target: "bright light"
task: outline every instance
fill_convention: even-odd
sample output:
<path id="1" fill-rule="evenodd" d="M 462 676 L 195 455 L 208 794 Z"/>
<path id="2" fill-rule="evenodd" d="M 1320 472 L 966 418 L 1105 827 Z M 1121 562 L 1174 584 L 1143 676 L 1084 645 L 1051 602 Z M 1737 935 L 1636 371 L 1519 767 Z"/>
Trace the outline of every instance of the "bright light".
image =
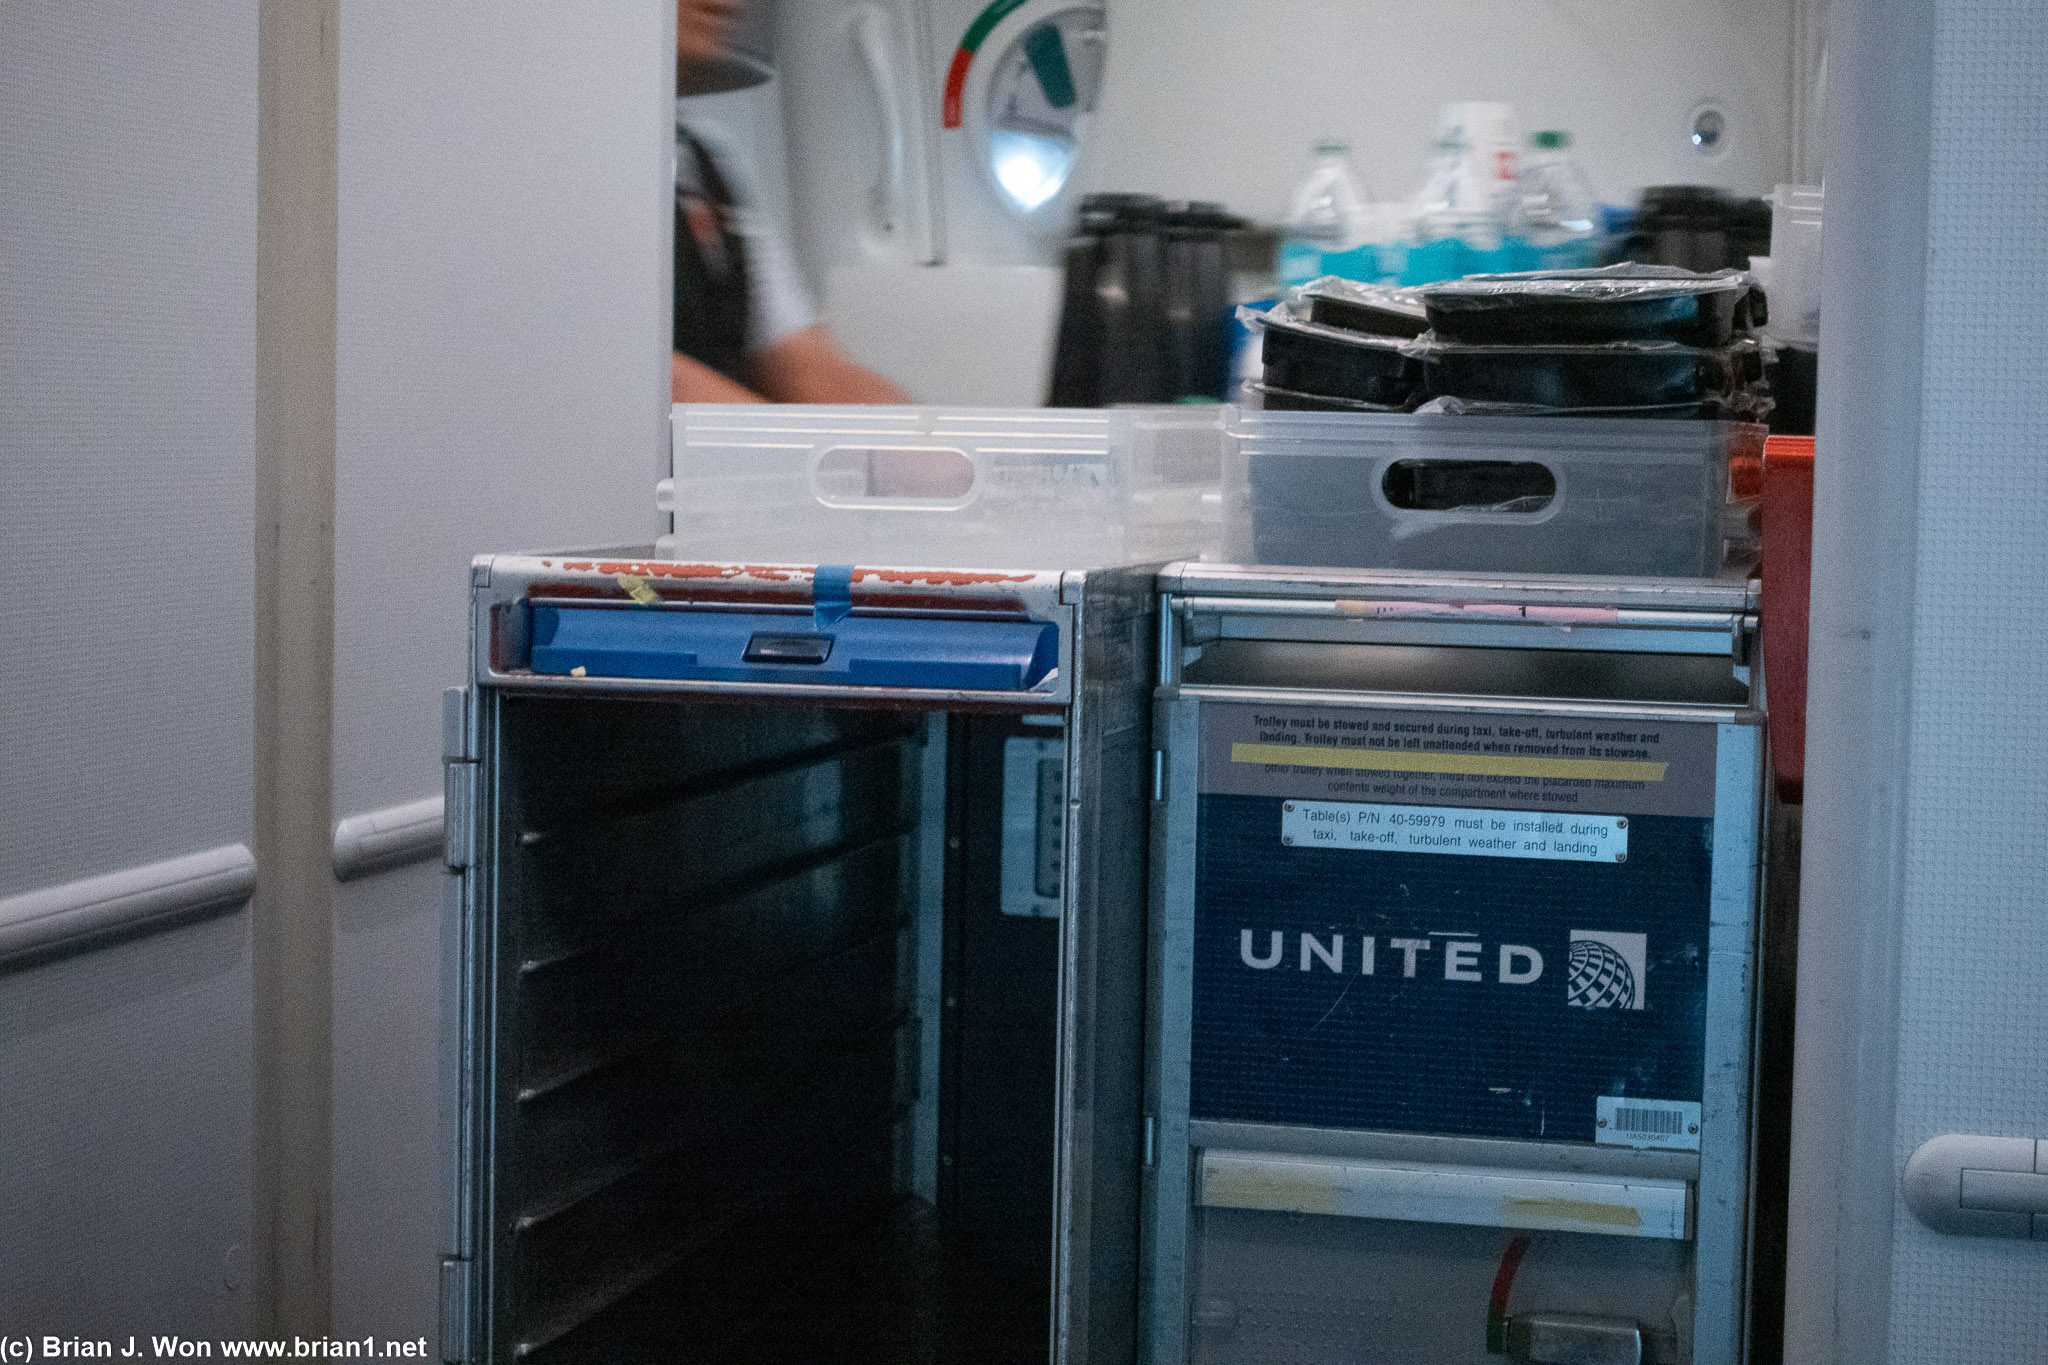
<path id="1" fill-rule="evenodd" d="M 1068 174 L 1073 158 L 1072 146 L 1061 141 L 1011 130 L 998 129 L 991 132 L 990 142 L 994 173 L 1003 190 L 1022 211 L 1031 212 L 1058 193 Z"/>

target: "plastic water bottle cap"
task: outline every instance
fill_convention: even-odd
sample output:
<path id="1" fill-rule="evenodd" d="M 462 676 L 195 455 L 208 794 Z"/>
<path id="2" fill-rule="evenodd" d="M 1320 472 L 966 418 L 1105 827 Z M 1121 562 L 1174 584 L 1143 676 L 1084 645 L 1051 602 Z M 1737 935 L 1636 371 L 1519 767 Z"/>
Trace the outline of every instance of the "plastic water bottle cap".
<path id="1" fill-rule="evenodd" d="M 1559 130 L 1545 130 L 1532 133 L 1531 143 L 1535 148 L 1546 150 L 1562 150 L 1570 145 L 1570 136 L 1567 132 Z"/>
<path id="2" fill-rule="evenodd" d="M 1316 141 L 1315 149 L 1316 155 L 1348 155 L 1350 151 L 1350 145 L 1347 141 L 1327 138 Z"/>

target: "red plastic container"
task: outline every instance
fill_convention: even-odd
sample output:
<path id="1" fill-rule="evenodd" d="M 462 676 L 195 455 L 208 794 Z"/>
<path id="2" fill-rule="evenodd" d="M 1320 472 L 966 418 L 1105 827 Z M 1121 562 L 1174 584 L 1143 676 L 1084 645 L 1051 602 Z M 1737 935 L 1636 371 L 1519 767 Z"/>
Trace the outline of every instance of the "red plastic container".
<path id="1" fill-rule="evenodd" d="M 1772 771 L 1780 801 L 1802 802 L 1807 679 L 1809 597 L 1811 584 L 1814 437 L 1770 436 L 1764 447 L 1761 573 L 1763 651 L 1766 659 Z"/>

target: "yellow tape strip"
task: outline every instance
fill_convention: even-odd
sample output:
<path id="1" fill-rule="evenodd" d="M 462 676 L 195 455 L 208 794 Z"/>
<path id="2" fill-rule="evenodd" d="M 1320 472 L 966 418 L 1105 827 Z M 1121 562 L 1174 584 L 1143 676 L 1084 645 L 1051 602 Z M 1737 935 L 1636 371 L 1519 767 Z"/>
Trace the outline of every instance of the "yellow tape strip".
<path id="1" fill-rule="evenodd" d="M 1509 1226 L 1530 1226 L 1533 1219 L 1546 1228 L 1560 1224 L 1591 1224 L 1636 1230 L 1642 1227 L 1643 1220 L 1640 1211 L 1634 1207 L 1560 1198 L 1510 1198 L 1503 1200 Z"/>
<path id="2" fill-rule="evenodd" d="M 1665 780 L 1666 762 L 1431 753 L 1408 751 L 1341 749 L 1331 747 L 1233 743 L 1230 758 L 1233 763 L 1397 772 L 1420 772 L 1465 775 L 1574 778 L 1658 782 Z"/>
<path id="3" fill-rule="evenodd" d="M 642 576 L 624 573 L 616 573 L 615 579 L 634 601 L 642 605 L 656 605 L 662 600 L 659 595 Z"/>

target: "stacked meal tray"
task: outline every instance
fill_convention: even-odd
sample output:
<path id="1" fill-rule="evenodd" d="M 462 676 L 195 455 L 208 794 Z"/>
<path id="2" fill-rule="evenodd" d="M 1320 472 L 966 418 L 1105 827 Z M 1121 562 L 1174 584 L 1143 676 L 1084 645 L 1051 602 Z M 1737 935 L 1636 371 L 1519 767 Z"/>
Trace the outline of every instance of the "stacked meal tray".
<path id="1" fill-rule="evenodd" d="M 1596 416 L 1756 421 L 1770 410 L 1759 346 L 1750 329 L 1761 319 L 1761 297 L 1744 271 L 1700 275 L 1671 267 L 1628 264 L 1595 269 L 1473 276 L 1412 289 L 1326 278 L 1309 283 L 1269 312 L 1242 314 L 1263 332 L 1263 382 L 1253 389 L 1267 409 Z"/>

